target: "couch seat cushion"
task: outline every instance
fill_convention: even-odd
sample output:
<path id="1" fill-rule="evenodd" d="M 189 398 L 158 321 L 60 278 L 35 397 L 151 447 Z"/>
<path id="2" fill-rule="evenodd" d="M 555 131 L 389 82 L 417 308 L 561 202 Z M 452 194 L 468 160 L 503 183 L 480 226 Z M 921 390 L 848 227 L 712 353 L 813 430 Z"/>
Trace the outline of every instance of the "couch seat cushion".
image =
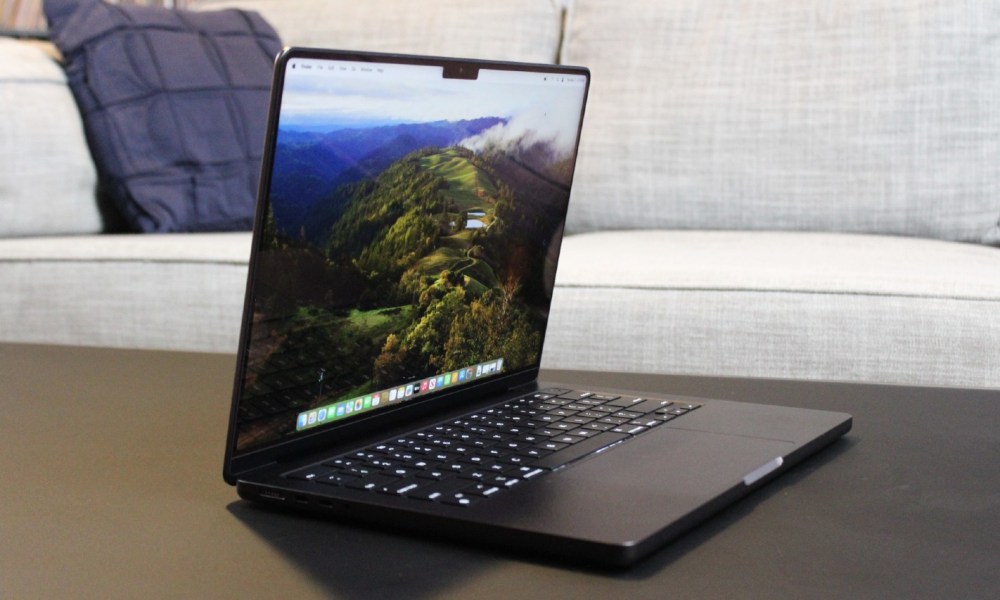
<path id="1" fill-rule="evenodd" d="M 564 241 L 543 360 L 543 367 L 620 371 L 817 379 L 912 384 L 1000 387 L 1000 274 L 1000 250 L 969 244 L 897 237 L 818 233 L 633 231 L 589 233 L 569 236 Z"/>
<path id="2" fill-rule="evenodd" d="M 229 233 L 125 235 L 108 235 L 0 240 L 0 329 L 0 340 L 5 341 L 119 347 L 236 352 L 250 251 L 251 233 Z"/>

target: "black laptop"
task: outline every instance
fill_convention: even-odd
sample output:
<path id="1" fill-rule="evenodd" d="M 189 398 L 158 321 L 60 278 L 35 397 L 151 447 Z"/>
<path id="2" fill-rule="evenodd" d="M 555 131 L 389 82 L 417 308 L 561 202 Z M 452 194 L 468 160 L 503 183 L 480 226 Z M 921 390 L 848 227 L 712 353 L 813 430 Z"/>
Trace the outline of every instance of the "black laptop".
<path id="1" fill-rule="evenodd" d="M 584 68 L 286 48 L 276 62 L 224 472 L 242 498 L 272 506 L 590 564 L 629 565 L 851 429 L 850 415 L 671 395 L 667 389 L 635 394 L 537 380 L 590 77 Z"/>

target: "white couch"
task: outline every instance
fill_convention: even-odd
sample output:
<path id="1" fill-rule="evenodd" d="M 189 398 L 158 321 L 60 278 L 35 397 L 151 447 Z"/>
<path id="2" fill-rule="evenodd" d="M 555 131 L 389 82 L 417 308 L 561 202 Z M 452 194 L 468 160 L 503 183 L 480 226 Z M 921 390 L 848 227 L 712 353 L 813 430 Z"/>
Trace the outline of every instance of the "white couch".
<path id="1" fill-rule="evenodd" d="M 593 81 L 543 361 L 545 367 L 1000 388 L 1000 58 L 1000 14 L 973 0 L 863 0 L 735 3 L 724 0 L 534 0 L 354 1 L 348 0 L 196 0 L 197 11 L 235 6 L 258 10 L 289 44 L 589 65 Z M 0 325 L 0 341 L 235 352 L 250 245 L 250 233 L 145 235 L 102 233 L 104 220 L 95 200 L 96 177 L 75 107 L 58 65 L 34 44 L 0 38 Z"/>

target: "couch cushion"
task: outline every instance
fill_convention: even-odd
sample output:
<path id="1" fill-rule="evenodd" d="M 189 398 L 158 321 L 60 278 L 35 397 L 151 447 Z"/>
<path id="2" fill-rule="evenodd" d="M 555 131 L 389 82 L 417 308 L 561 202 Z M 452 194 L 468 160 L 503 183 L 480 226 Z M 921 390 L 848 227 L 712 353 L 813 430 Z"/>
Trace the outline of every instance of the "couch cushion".
<path id="1" fill-rule="evenodd" d="M 642 372 L 817 379 L 885 383 L 1000 387 L 1000 269 L 1000 249 L 935 240 L 843 234 L 785 232 L 684 232 L 636 231 L 587 233 L 571 236 L 564 241 L 543 358 L 544 367 Z"/>
<path id="2" fill-rule="evenodd" d="M 87 147 L 78 110 L 61 69 L 37 44 L 0 37 L 0 176 L 0 237 L 39 235 L 97 233 L 103 228 L 95 197 L 96 172 Z"/>
<path id="3" fill-rule="evenodd" d="M 575 231 L 614 228 L 770 229 L 887 233 L 1000 244 L 1000 110 L 996 110 L 1000 89 L 1000 16 L 990 4 L 974 0 L 844 0 L 837 2 L 767 0 L 739 4 L 725 0 L 635 0 L 624 10 L 616 0 L 574 0 L 563 61 L 590 66 L 594 74 L 568 226 Z"/>
<path id="4" fill-rule="evenodd" d="M 100 173 L 114 202 L 134 230 L 148 232 L 249 229 L 252 224 L 265 125 L 272 61 L 281 46 L 274 31 L 257 15 L 235 11 L 200 13 L 143 7 L 110 5 L 98 0 L 46 0 L 45 7 L 53 39 L 66 58 L 66 71 L 80 108 Z"/>
<path id="5" fill-rule="evenodd" d="M 273 24 L 286 44 L 302 46 L 469 57 L 536 62 L 552 62 L 556 60 L 561 33 L 561 3 L 556 1 L 520 0 L 437 0 L 433 2 L 415 2 L 411 0 L 384 0 L 360 2 L 356 0 L 194 0 L 191 7 L 197 10 L 236 7 L 257 11 Z"/>
<path id="6" fill-rule="evenodd" d="M 252 234 L 241 232 L 155 235 L 108 235 L 0 240 L 0 330 L 0 340 L 5 341 L 140 348 L 235 352 L 237 348 Z"/>

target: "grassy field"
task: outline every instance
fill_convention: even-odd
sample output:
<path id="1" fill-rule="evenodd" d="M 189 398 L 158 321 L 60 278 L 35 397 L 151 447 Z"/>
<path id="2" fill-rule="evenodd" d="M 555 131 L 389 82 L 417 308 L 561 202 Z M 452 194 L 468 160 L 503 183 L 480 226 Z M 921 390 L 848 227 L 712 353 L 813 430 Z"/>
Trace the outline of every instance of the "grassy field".
<path id="1" fill-rule="evenodd" d="M 460 212 L 482 213 L 477 219 L 488 225 L 493 218 L 493 200 L 497 194 L 497 189 L 488 176 L 453 149 L 421 158 L 420 167 L 448 181 L 448 187 L 444 193 Z M 486 289 L 497 286 L 497 278 L 491 267 L 481 260 L 469 257 L 466 252 L 472 247 L 473 229 L 465 229 L 440 239 L 439 248 L 419 261 L 417 268 L 421 274 L 434 276 L 447 269 L 465 276 L 473 293 L 483 293 Z"/>
<path id="2" fill-rule="evenodd" d="M 490 180 L 466 159 L 460 156 L 453 150 L 447 150 L 441 153 L 426 157 L 421 160 L 421 167 L 443 178 L 448 182 L 449 186 L 445 193 L 446 198 L 454 202 L 460 211 L 483 211 L 489 213 L 486 207 L 485 197 L 494 198 L 498 192 Z"/>
<path id="3" fill-rule="evenodd" d="M 351 311 L 347 319 L 350 324 L 365 332 L 373 339 L 378 339 L 399 328 L 401 324 L 408 322 L 413 308 L 408 306 L 386 308 L 363 311 L 355 309 Z"/>

